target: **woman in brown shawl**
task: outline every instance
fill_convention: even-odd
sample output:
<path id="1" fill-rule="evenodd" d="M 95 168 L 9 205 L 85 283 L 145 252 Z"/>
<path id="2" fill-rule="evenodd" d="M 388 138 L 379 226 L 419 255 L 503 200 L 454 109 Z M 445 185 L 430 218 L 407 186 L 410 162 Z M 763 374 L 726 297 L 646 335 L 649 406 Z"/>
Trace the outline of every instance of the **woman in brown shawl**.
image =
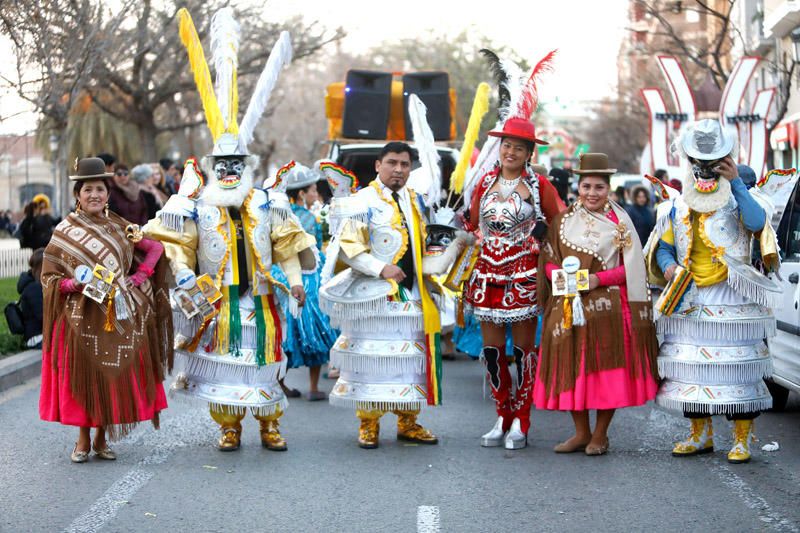
<path id="1" fill-rule="evenodd" d="M 42 275 L 44 298 L 44 337 L 40 415 L 42 419 L 80 427 L 79 436 L 71 456 L 73 462 L 85 462 L 92 447 L 99 459 L 113 460 L 116 456 L 106 443 L 106 431 L 112 440 L 128 431 L 139 421 L 152 420 L 157 428 L 159 412 L 167 407 L 163 385 L 163 364 L 172 361 L 172 322 L 166 283 L 166 261 L 159 261 L 164 247 L 158 242 L 142 238 L 138 228 L 116 214 L 108 212 L 108 177 L 101 159 L 89 158 L 79 161 L 76 176 L 69 176 L 75 183 L 76 210 L 58 225 L 45 251 Z M 98 264 L 114 275 L 110 290 L 100 303 L 82 293 L 84 286 L 78 279 L 83 266 L 93 269 Z M 92 427 L 97 428 L 93 444 L 89 433 Z"/>
<path id="2" fill-rule="evenodd" d="M 557 453 L 584 451 L 588 455 L 603 455 L 610 445 L 606 434 L 616 408 L 641 405 L 654 398 L 657 390 L 657 343 L 652 316 L 652 306 L 647 288 L 643 254 L 633 223 L 623 208 L 608 200 L 610 176 L 616 169 L 609 169 L 606 154 L 583 154 L 579 171 L 579 201 L 557 216 L 552 225 L 547 244 L 542 248 L 539 269 L 550 281 L 568 257 L 578 260 L 580 270 L 589 270 L 588 291 L 578 291 L 578 296 L 571 296 L 567 277 L 561 271 L 556 274 L 567 282 L 567 295 L 554 296 L 552 283 L 541 284 L 539 295 L 544 312 L 543 334 L 534 392 L 536 408 L 570 411 L 575 425 L 575 435 L 554 448 Z M 589 409 L 597 409 L 596 427 L 592 433 L 589 421 Z"/>

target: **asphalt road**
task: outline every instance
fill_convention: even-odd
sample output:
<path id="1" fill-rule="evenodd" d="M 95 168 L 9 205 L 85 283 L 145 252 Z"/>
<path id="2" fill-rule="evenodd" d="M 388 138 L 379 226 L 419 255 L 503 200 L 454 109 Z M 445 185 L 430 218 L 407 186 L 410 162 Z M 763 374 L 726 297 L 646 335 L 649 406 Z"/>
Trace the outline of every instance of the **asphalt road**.
<path id="1" fill-rule="evenodd" d="M 213 447 L 217 432 L 204 407 L 173 402 L 163 416 L 160 432 L 144 424 L 115 446 L 119 460 L 75 465 L 68 461 L 77 430 L 38 420 L 38 382 L 24 385 L 0 395 L 0 531 L 315 531 L 378 532 L 448 531 L 457 532 L 534 531 L 799 531 L 800 520 L 800 401 L 792 397 L 789 412 L 764 415 L 757 420 L 758 450 L 750 465 L 728 465 L 723 451 L 730 445 L 730 425 L 720 417 L 715 418 L 719 452 L 702 458 L 674 459 L 669 454 L 673 440 L 684 433 L 684 421 L 649 405 L 619 412 L 612 425 L 610 454 L 600 457 L 554 454 L 551 447 L 571 434 L 568 414 L 534 411 L 529 448 L 513 452 L 479 447 L 479 436 L 494 424 L 492 403 L 482 399 L 482 366 L 464 359 L 445 363 L 444 405 L 421 416 L 422 422 L 440 436 L 439 446 L 416 446 L 396 442 L 393 415 L 383 419 L 380 449 L 368 451 L 355 446 L 357 423 L 353 412 L 295 399 L 284 417 L 283 432 L 289 443 L 288 453 L 269 452 L 260 447 L 256 421 L 246 419 L 240 452 L 222 454 Z M 291 371 L 287 382 L 305 390 L 306 371 Z M 760 452 L 760 446 L 775 440 L 781 445 L 778 452 Z"/>

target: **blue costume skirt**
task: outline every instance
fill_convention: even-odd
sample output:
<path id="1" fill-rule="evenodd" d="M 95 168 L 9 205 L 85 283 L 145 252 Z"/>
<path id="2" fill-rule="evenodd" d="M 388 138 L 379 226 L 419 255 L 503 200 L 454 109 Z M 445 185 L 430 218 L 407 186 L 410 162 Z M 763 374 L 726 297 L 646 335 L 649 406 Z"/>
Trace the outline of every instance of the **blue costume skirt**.
<path id="1" fill-rule="evenodd" d="M 320 274 L 323 266 L 322 256 L 317 271 L 312 274 L 302 274 L 302 281 L 307 296 L 299 318 L 295 318 L 289 313 L 288 296 L 282 291 L 276 291 L 278 299 L 286 317 L 287 325 L 282 346 L 287 357 L 289 368 L 297 368 L 303 366 L 309 367 L 322 365 L 328 362 L 330 350 L 340 333 L 331 327 L 328 316 L 320 310 L 319 303 Z M 277 265 L 273 265 L 272 274 L 275 279 L 288 286 L 288 282 L 283 272 Z"/>
<path id="2" fill-rule="evenodd" d="M 456 326 L 453 332 L 453 341 L 458 352 L 465 353 L 474 359 L 479 358 L 483 345 L 482 336 L 480 330 L 480 322 L 470 313 L 465 313 L 464 320 L 464 328 Z M 513 354 L 513 343 L 511 335 L 511 328 L 507 325 L 506 332 L 506 353 L 509 355 Z M 538 346 L 541 338 L 542 320 L 538 320 L 537 324 L 536 345 Z"/>

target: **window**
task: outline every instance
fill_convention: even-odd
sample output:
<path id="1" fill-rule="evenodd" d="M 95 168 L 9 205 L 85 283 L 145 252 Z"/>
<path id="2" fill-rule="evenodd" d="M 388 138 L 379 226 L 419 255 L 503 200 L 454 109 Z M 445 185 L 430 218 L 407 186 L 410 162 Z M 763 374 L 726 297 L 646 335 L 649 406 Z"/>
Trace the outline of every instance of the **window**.
<path id="1" fill-rule="evenodd" d="M 781 256 L 783 261 L 800 262 L 800 188 L 796 185 L 778 227 L 777 235 L 778 243 L 781 249 Z"/>

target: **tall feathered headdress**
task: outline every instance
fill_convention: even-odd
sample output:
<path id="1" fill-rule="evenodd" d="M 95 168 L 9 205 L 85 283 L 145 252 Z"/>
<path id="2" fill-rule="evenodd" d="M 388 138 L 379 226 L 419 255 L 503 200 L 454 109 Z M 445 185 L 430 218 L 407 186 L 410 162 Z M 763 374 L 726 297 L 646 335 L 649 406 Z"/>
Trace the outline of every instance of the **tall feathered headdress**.
<path id="1" fill-rule="evenodd" d="M 427 120 L 427 108 L 420 98 L 415 94 L 410 94 L 408 102 L 409 110 L 409 117 L 411 124 L 414 142 L 419 155 L 421 166 L 416 172 L 423 172 L 426 176 L 418 181 L 425 184 L 425 190 L 419 190 L 424 196 L 424 204 L 431 209 L 439 204 L 441 197 L 441 170 L 439 166 L 440 157 L 435 144 L 432 130 Z"/>
<path id="2" fill-rule="evenodd" d="M 508 59 L 502 59 L 489 49 L 483 49 L 479 52 L 486 57 L 498 87 L 498 95 L 499 99 L 497 129 L 501 129 L 506 120 L 510 118 L 522 118 L 529 121 L 538 106 L 538 83 L 544 74 L 552 71 L 552 64 L 557 51 L 553 50 L 543 57 L 529 73 L 525 74 L 516 63 Z M 466 181 L 464 195 L 465 205 L 469 205 L 472 192 L 478 179 L 488 172 L 498 159 L 500 137 L 489 137 L 482 148 L 481 152 Z"/>
<path id="3" fill-rule="evenodd" d="M 209 129 L 215 144 L 212 155 L 247 155 L 247 145 L 253 140 L 253 132 L 266 107 L 281 70 L 292 58 L 292 50 L 289 33 L 282 32 L 271 52 L 251 98 L 241 125 L 238 122 L 238 84 L 237 79 L 240 26 L 233 17 L 233 8 L 225 7 L 216 12 L 211 21 L 211 40 L 212 58 L 216 79 L 213 85 L 210 72 L 193 20 L 185 7 L 178 10 L 179 30 L 181 41 L 186 49 Z"/>

